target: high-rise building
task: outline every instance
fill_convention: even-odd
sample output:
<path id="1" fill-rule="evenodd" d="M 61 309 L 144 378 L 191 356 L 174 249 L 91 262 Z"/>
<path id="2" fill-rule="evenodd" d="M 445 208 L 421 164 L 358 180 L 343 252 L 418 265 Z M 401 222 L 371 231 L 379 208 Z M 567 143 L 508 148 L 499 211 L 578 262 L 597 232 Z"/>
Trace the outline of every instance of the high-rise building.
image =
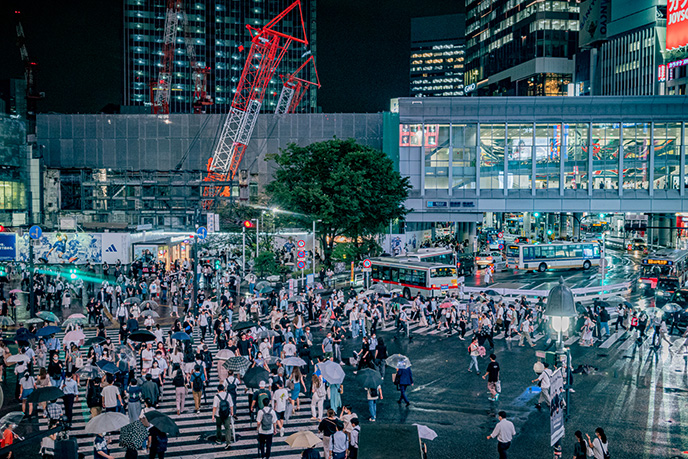
<path id="1" fill-rule="evenodd" d="M 411 23 L 410 87 L 410 95 L 418 97 L 433 96 L 459 96 L 464 95 L 465 35 L 465 15 L 460 14 L 412 18 Z"/>
<path id="2" fill-rule="evenodd" d="M 207 90 L 214 103 L 206 108 L 207 113 L 226 113 L 231 102 L 244 65 L 251 42 L 251 36 L 246 28 L 247 24 L 259 28 L 274 18 L 293 2 L 293 0 L 187 0 L 182 3 L 188 20 L 187 32 L 193 43 L 198 64 L 209 69 Z M 137 110 L 130 106 L 139 106 L 142 113 L 150 109 L 151 95 L 150 82 L 156 80 L 161 66 L 167 0 L 124 0 L 124 51 L 125 73 L 124 104 L 129 112 Z M 308 50 L 298 43 L 293 43 L 282 61 L 268 87 L 262 110 L 273 112 L 282 87 L 280 74 L 287 75 L 295 71 L 304 61 L 303 54 L 310 50 L 315 56 L 316 44 L 316 0 L 301 0 L 303 17 L 309 42 Z M 191 113 L 194 88 L 190 63 L 185 44 L 185 32 L 181 19 L 177 28 L 171 87 L 170 113 Z M 297 9 L 293 11 L 275 28 L 281 32 L 298 37 L 303 36 Z M 317 108 L 315 89 L 311 88 L 306 91 L 297 112 L 316 112 Z M 310 81 L 313 76 L 311 67 L 306 67 L 299 76 Z"/>
<path id="3" fill-rule="evenodd" d="M 567 94 L 568 84 L 572 82 L 574 67 L 573 57 L 577 47 L 579 22 L 579 0 L 572 0 L 525 2 L 521 0 L 468 0 L 466 6 L 466 35 L 467 45 L 466 85 L 476 84 L 478 95 L 558 96 Z"/>
<path id="4" fill-rule="evenodd" d="M 575 95 L 658 95 L 664 92 L 660 89 L 661 73 L 666 69 L 662 67 L 666 46 L 665 47 L 667 0 L 585 0 L 581 5 L 579 44 L 580 49 L 576 56 Z"/>

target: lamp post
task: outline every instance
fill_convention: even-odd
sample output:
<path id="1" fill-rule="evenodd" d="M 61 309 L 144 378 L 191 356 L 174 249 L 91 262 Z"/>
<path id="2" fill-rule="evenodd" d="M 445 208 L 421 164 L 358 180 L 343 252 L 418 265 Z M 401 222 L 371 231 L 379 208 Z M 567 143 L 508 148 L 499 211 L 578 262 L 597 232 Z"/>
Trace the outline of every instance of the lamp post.
<path id="1" fill-rule="evenodd" d="M 562 336 L 563 332 L 569 329 L 571 323 L 571 319 L 578 315 L 572 290 L 566 285 L 563 277 L 560 277 L 559 284 L 551 289 L 548 295 L 547 306 L 544 314 L 550 318 L 552 327 L 557 334 L 557 347 L 556 352 L 558 361 L 566 361 L 566 371 L 564 384 L 567 418 L 569 410 L 569 385 L 571 366 L 570 350 L 564 347 Z"/>

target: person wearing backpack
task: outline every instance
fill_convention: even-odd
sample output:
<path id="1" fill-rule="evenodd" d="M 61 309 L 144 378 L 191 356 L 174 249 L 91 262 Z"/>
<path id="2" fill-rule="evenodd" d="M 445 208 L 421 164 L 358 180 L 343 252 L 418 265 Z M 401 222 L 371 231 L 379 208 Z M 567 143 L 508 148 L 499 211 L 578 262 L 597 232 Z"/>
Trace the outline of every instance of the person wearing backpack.
<path id="1" fill-rule="evenodd" d="M 200 366 L 196 365 L 193 373 L 189 378 L 194 400 L 196 413 L 200 413 L 201 400 L 203 393 L 205 378 L 201 371 Z"/>
<path id="2" fill-rule="evenodd" d="M 251 399 L 250 408 L 249 406 L 251 420 L 253 420 L 253 416 L 254 410 L 260 410 L 261 407 L 264 406 L 264 402 L 266 399 L 269 403 L 272 398 L 270 391 L 266 387 L 267 385 L 265 381 L 259 381 L 259 390 L 254 392 Z"/>
<path id="3" fill-rule="evenodd" d="M 540 409 L 542 401 L 546 402 L 547 406 L 550 406 L 550 393 L 551 377 L 553 373 L 548 363 L 544 363 L 544 371 L 536 379 L 532 380 L 533 383 L 537 382 L 541 389 L 540 396 L 536 405 L 536 408 Z"/>
<path id="4" fill-rule="evenodd" d="M 263 407 L 258 411 L 257 418 L 258 444 L 258 450 L 261 459 L 269 459 L 271 454 L 271 448 L 275 429 L 275 425 L 277 418 L 275 411 L 270 406 L 271 402 L 269 398 L 261 400 Z"/>
<path id="5" fill-rule="evenodd" d="M 175 374 L 172 380 L 173 385 L 175 388 L 175 395 L 177 415 L 183 413 L 185 404 L 185 400 L 187 393 L 187 384 L 188 382 L 186 376 L 178 364 L 175 364 Z"/>
<path id="6" fill-rule="evenodd" d="M 239 379 L 235 376 L 233 371 L 229 370 L 227 378 L 224 381 L 224 385 L 226 390 L 232 398 L 233 404 L 235 407 L 237 404 L 237 389 L 240 383 Z"/>
<path id="7" fill-rule="evenodd" d="M 222 436 L 222 428 L 224 425 L 225 431 L 225 437 L 226 445 L 224 449 L 228 451 L 231 447 L 232 429 L 232 423 L 234 406 L 232 398 L 226 391 L 224 385 L 220 384 L 217 389 L 217 392 L 213 399 L 212 418 L 216 425 L 216 443 L 220 445 Z"/>
<path id="8" fill-rule="evenodd" d="M 376 421 L 377 407 L 377 400 L 383 398 L 381 386 L 378 385 L 376 388 L 365 388 L 369 408 L 370 416 L 369 421 L 374 422 Z"/>

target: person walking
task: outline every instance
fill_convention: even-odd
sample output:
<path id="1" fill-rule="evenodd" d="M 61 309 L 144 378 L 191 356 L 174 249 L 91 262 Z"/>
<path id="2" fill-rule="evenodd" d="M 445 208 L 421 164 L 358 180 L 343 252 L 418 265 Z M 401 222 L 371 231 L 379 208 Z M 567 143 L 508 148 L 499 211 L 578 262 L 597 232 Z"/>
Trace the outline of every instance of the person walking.
<path id="1" fill-rule="evenodd" d="M 540 409 L 542 401 L 546 402 L 547 406 L 550 406 L 550 393 L 551 377 L 553 373 L 548 363 L 544 363 L 544 371 L 536 379 L 532 380 L 533 383 L 537 382 L 541 389 L 540 395 L 537 403 L 536 408 Z"/>
<path id="2" fill-rule="evenodd" d="M 468 348 L 468 352 L 471 359 L 471 361 L 468 368 L 468 372 L 471 372 L 474 366 L 476 374 L 479 374 L 478 360 L 477 359 L 480 354 L 479 350 L 480 346 L 478 341 L 478 337 L 474 335 L 474 336 Z"/>
<path id="3" fill-rule="evenodd" d="M 130 422 L 133 422 L 139 419 L 142 407 L 141 402 L 141 397 L 142 391 L 138 384 L 137 378 L 133 378 L 130 385 L 126 390 L 128 395 L 127 412 Z"/>
<path id="4" fill-rule="evenodd" d="M 401 367 L 397 369 L 395 377 L 395 383 L 399 386 L 400 392 L 400 397 L 397 403 L 401 404 L 402 400 L 405 402 L 407 407 L 411 404 L 410 403 L 406 395 L 406 391 L 408 387 L 414 385 L 412 373 L 411 368 Z"/>
<path id="5" fill-rule="evenodd" d="M 507 415 L 505 411 L 500 411 L 498 414 L 499 421 L 491 434 L 487 436 L 488 441 L 489 439 L 496 438 L 498 442 L 498 448 L 499 459 L 507 459 L 507 451 L 511 444 L 512 439 L 516 432 L 513 423 L 507 419 Z"/>
<path id="6" fill-rule="evenodd" d="M 277 389 L 274 392 L 272 396 L 272 406 L 277 416 L 277 426 L 279 427 L 280 437 L 284 436 L 284 431 L 285 413 L 287 409 L 287 404 L 289 400 L 289 392 L 283 386 L 282 382 L 278 380 L 274 384 Z"/>
<path id="7" fill-rule="evenodd" d="M 201 369 L 199 365 L 196 365 L 193 373 L 189 378 L 194 400 L 195 408 L 197 414 L 200 413 L 201 399 L 202 399 L 205 380 L 204 374 L 201 373 Z"/>
<path id="8" fill-rule="evenodd" d="M 358 452 L 360 431 L 360 427 L 358 418 L 353 418 L 351 421 L 352 426 L 352 430 L 349 436 L 349 454 L 348 459 L 358 459 Z"/>
<path id="9" fill-rule="evenodd" d="M 578 430 L 574 434 L 576 441 L 574 448 L 573 459 L 587 459 L 587 446 L 586 442 L 583 438 L 582 432 Z"/>
<path id="10" fill-rule="evenodd" d="M 499 397 L 501 389 L 500 378 L 499 380 L 500 369 L 499 365 L 496 361 L 496 355 L 491 353 L 490 357 L 490 362 L 487 367 L 486 372 L 482 377 L 484 380 L 487 376 L 487 387 L 492 396 L 487 399 L 493 401 L 497 401 Z"/>
<path id="11" fill-rule="evenodd" d="M 349 446 L 349 441 L 347 435 L 343 431 L 343 424 L 339 421 L 336 425 L 336 431 L 330 438 L 331 459 L 346 459 L 347 453 Z"/>
<path id="12" fill-rule="evenodd" d="M 226 391 L 224 385 L 220 384 L 214 397 L 211 419 L 216 423 L 216 443 L 221 443 L 222 433 L 223 426 L 225 430 L 225 437 L 226 445 L 224 449 L 228 451 L 231 447 L 233 412 L 234 408 L 232 398 Z"/>
<path id="13" fill-rule="evenodd" d="M 323 418 L 323 412 L 324 402 L 327 394 L 325 384 L 318 375 L 314 374 L 312 376 L 312 382 L 311 389 L 312 393 L 311 402 L 311 420 L 316 421 Z"/>
<path id="14" fill-rule="evenodd" d="M 328 409 L 326 418 L 322 419 L 318 427 L 318 431 L 322 433 L 323 437 L 323 443 L 324 455 L 325 459 L 330 458 L 331 446 L 330 438 L 337 430 L 337 425 L 338 421 L 336 418 L 336 412 L 332 409 Z"/>
<path id="15" fill-rule="evenodd" d="M 609 457 L 608 448 L 608 440 L 606 435 L 604 431 L 601 427 L 597 427 L 595 431 L 596 438 L 591 442 L 590 436 L 586 434 L 587 442 L 589 447 L 592 452 L 594 459 L 606 459 Z"/>
<path id="16" fill-rule="evenodd" d="M 185 374 L 179 365 L 175 365 L 175 374 L 172 380 L 173 385 L 175 388 L 175 394 L 176 408 L 177 416 L 184 412 L 185 401 L 187 393 L 187 386 L 188 382 Z"/>
<path id="17" fill-rule="evenodd" d="M 275 431 L 275 426 L 277 419 L 276 414 L 270 405 L 272 401 L 268 398 L 263 400 L 262 399 L 263 407 L 258 411 L 256 420 L 258 435 L 258 450 L 261 459 L 269 459 L 271 454 L 271 450 L 273 438 Z"/>
<path id="18" fill-rule="evenodd" d="M 378 399 L 383 399 L 382 390 L 381 386 L 378 385 L 376 388 L 365 388 L 367 397 L 370 415 L 369 421 L 374 422 L 376 421 L 377 407 L 377 403 Z M 408 407 L 408 400 L 406 400 L 407 405 Z M 403 397 L 405 398 L 405 393 Z M 399 402 L 401 402 L 401 398 Z"/>
<path id="19" fill-rule="evenodd" d="M 67 424 L 71 427 L 73 416 L 73 408 L 74 402 L 78 399 L 79 389 L 77 381 L 76 383 L 75 375 L 68 371 L 60 387 L 64 394 L 63 398 L 65 413 L 67 420 Z"/>

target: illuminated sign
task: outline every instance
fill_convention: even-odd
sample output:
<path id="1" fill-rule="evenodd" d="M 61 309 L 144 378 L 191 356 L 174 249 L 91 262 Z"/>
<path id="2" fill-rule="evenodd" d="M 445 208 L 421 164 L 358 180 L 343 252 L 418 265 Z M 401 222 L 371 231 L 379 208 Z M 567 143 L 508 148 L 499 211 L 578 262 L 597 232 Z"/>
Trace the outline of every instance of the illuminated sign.
<path id="1" fill-rule="evenodd" d="M 666 47 L 667 50 L 672 50 L 688 45 L 688 2 L 685 0 L 668 0 L 667 5 Z"/>
<path id="2" fill-rule="evenodd" d="M 667 68 L 670 70 L 677 67 L 688 65 L 688 58 L 684 59 L 683 59 L 671 62 L 667 64 Z"/>
<path id="3" fill-rule="evenodd" d="M 653 265 L 671 265 L 672 263 L 672 261 L 664 260 L 646 259 L 648 260 L 644 260 L 645 265 L 646 264 Z"/>
<path id="4" fill-rule="evenodd" d="M 666 80 L 666 72 L 667 66 L 665 65 L 659 65 L 658 68 L 658 81 L 661 82 L 667 81 Z"/>
<path id="5" fill-rule="evenodd" d="M 471 83 L 464 88 L 464 92 L 467 94 L 475 90 L 476 89 L 476 85 L 475 83 Z"/>

